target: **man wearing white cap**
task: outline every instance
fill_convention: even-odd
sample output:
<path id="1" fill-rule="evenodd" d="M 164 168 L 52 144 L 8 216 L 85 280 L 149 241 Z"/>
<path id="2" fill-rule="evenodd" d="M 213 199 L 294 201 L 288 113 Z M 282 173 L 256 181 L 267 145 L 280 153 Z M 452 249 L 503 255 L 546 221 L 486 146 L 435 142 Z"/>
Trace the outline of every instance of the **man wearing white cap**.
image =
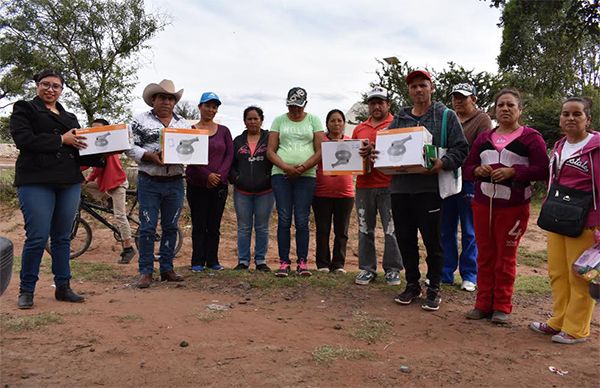
<path id="1" fill-rule="evenodd" d="M 471 202 L 474 196 L 474 184 L 470 181 L 462 181 L 462 192 L 444 199 L 442 205 L 441 238 L 444 255 L 444 264 L 441 283 L 454 284 L 454 273 L 458 267 L 462 280 L 461 289 L 471 292 L 475 291 L 477 278 L 477 249 L 473 224 L 473 216 L 471 206 Z M 462 125 L 464 134 L 470 146 L 480 133 L 493 127 L 489 115 L 476 107 L 476 86 L 466 83 L 461 83 L 454 86 L 451 95 L 453 107 Z M 459 256 L 458 247 L 457 231 L 459 220 L 461 227 L 461 242 L 462 248 Z"/>
<path id="2" fill-rule="evenodd" d="M 132 148 L 125 154 L 138 163 L 138 171 L 137 192 L 139 204 L 140 232 L 139 237 L 139 271 L 141 275 L 137 284 L 137 288 L 148 288 L 153 280 L 154 262 L 154 241 L 157 223 L 160 214 L 162 233 L 159 252 L 160 278 L 167 281 L 183 281 L 183 277 L 173 270 L 173 266 L 179 218 L 183 203 L 184 192 L 183 179 L 183 165 L 163 165 L 160 153 L 160 136 L 164 128 L 189 128 L 187 121 L 175 114 L 173 110 L 183 93 L 183 89 L 177 91 L 171 80 L 162 80 L 159 84 L 151 83 L 143 90 L 143 101 L 153 109 L 136 116 L 131 124 Z"/>

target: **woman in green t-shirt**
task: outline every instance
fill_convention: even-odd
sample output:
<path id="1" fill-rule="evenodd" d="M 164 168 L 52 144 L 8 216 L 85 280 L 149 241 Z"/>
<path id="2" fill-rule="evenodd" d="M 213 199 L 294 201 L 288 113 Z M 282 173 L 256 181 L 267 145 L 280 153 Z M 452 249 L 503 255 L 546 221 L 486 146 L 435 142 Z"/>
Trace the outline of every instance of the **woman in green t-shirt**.
<path id="1" fill-rule="evenodd" d="M 304 111 L 307 101 L 306 89 L 295 87 L 288 92 L 287 101 L 288 112 L 274 119 L 270 130 L 267 155 L 273 164 L 271 184 L 275 198 L 278 216 L 277 236 L 280 267 L 276 272 L 277 277 L 287 277 L 290 272 L 291 261 L 289 255 L 291 222 L 293 213 L 296 229 L 296 239 L 297 269 L 298 274 L 302 276 L 311 276 L 307 263 L 309 239 L 309 215 L 315 187 L 316 166 L 321 158 L 321 143 L 324 131 L 323 126 L 318 117 Z"/>

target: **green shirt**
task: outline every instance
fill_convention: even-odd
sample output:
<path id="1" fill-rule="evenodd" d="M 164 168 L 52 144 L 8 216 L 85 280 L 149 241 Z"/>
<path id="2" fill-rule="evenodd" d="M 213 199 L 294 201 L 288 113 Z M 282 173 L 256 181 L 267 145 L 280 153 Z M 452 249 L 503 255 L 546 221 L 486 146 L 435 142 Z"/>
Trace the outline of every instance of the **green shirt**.
<path id="1" fill-rule="evenodd" d="M 286 163 L 295 166 L 303 163 L 315 153 L 313 140 L 315 132 L 324 131 L 322 123 L 317 116 L 307 113 L 305 117 L 302 121 L 298 122 L 291 121 L 286 114 L 281 115 L 275 118 L 272 124 L 270 131 L 279 133 L 279 146 L 276 154 Z M 305 171 L 301 176 L 316 177 L 316 166 Z M 273 164 L 272 175 L 281 174 L 286 174 L 278 167 Z"/>

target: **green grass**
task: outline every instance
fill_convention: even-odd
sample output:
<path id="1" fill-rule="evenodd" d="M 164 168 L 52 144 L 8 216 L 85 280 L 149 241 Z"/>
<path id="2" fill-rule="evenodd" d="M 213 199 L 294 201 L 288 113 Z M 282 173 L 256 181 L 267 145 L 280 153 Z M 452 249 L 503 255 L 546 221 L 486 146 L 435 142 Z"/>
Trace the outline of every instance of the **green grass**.
<path id="1" fill-rule="evenodd" d="M 550 282 L 548 276 L 528 275 L 517 275 L 515 283 L 514 288 L 515 293 L 522 294 L 547 294 L 551 293 Z"/>
<path id="2" fill-rule="evenodd" d="M 547 256 L 546 252 L 531 252 L 526 248 L 522 246 L 519 246 L 518 251 L 517 257 L 517 261 L 519 264 L 526 265 L 530 267 L 539 268 L 543 266 L 543 264 L 547 262 Z"/>
<path id="3" fill-rule="evenodd" d="M 353 321 L 354 327 L 350 334 L 351 336 L 365 341 L 369 343 L 373 343 L 378 341 L 391 332 L 392 326 L 392 322 L 379 318 L 369 316 L 369 313 L 358 311 L 353 313 Z"/>
<path id="4" fill-rule="evenodd" d="M 34 315 L 20 316 L 10 316 L 4 315 L 0 316 L 0 325 L 3 330 L 14 331 L 16 332 L 33 330 L 52 324 L 61 324 L 65 321 L 62 316 L 53 312 L 43 313 Z"/>
<path id="5" fill-rule="evenodd" d="M 98 282 L 112 282 L 121 274 L 112 265 L 103 263 L 95 263 L 72 260 L 71 263 L 71 270 L 73 279 Z"/>
<path id="6" fill-rule="evenodd" d="M 365 359 L 370 360 L 375 358 L 374 354 L 368 351 L 360 349 L 351 349 L 340 347 L 335 347 L 328 345 L 324 345 L 315 349 L 312 353 L 312 358 L 315 363 L 325 365 L 327 366 L 337 359 L 350 360 L 356 360 Z"/>

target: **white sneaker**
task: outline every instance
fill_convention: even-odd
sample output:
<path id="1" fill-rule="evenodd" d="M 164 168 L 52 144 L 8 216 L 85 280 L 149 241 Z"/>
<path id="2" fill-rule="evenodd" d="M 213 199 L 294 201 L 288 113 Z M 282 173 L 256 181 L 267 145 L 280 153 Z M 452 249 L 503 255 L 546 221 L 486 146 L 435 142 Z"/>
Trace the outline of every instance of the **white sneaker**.
<path id="1" fill-rule="evenodd" d="M 325 273 L 329 273 L 330 272 L 329 268 L 325 267 L 321 268 L 319 268 L 318 267 L 317 272 Z"/>
<path id="2" fill-rule="evenodd" d="M 348 272 L 343 268 L 337 268 L 332 272 L 339 274 L 345 274 Z"/>
<path id="3" fill-rule="evenodd" d="M 473 282 L 469 281 L 462 281 L 461 289 L 469 292 L 473 292 L 476 290 L 476 286 Z"/>

